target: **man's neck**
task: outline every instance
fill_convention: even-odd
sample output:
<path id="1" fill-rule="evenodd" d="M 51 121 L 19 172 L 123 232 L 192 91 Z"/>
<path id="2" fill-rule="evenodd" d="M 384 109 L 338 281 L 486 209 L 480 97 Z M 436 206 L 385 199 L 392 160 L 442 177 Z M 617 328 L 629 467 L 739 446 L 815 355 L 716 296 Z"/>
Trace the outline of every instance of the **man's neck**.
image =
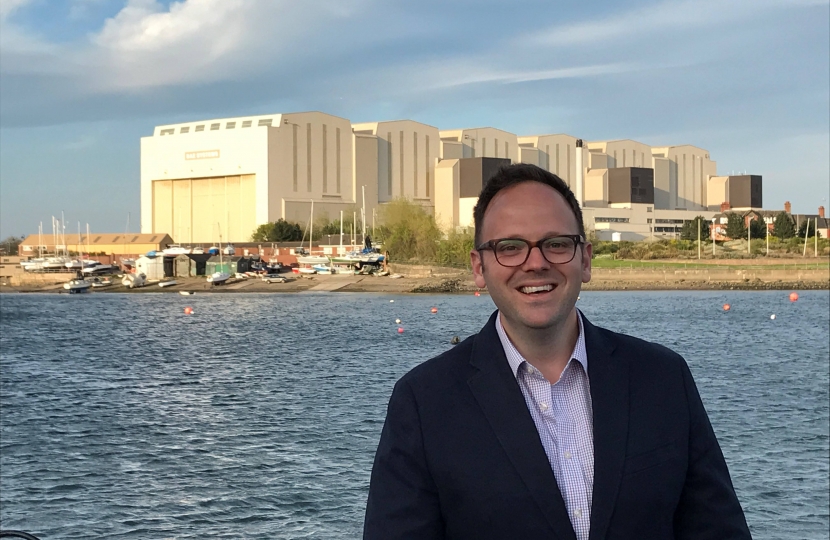
<path id="1" fill-rule="evenodd" d="M 579 322 L 576 308 L 574 308 L 560 326 L 543 329 L 529 329 L 515 330 L 500 313 L 501 324 L 511 342 L 525 360 L 541 372 L 549 382 L 556 383 L 559 379 L 571 356 L 579 336 Z"/>

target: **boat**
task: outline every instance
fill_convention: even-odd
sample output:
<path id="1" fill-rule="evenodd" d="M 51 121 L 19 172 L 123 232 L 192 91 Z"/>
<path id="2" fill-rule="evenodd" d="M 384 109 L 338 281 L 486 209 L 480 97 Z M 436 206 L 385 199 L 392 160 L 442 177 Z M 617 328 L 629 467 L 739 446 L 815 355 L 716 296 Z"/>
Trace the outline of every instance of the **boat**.
<path id="1" fill-rule="evenodd" d="M 231 276 L 228 272 L 215 272 L 207 277 L 207 282 L 213 285 L 220 285 L 225 283 Z M 217 248 L 220 259 L 220 268 L 224 266 L 223 259 L 223 252 L 221 249 L 221 228 L 219 234 L 219 248 Z"/>
<path id="2" fill-rule="evenodd" d="M 187 291 L 181 290 L 183 291 L 179 291 L 179 294 L 184 296 L 196 294 L 192 291 Z"/>
<path id="3" fill-rule="evenodd" d="M 126 274 L 122 279 L 122 285 L 123 285 L 131 289 L 141 287 L 145 285 L 147 280 L 145 273 L 137 273 L 135 274 Z"/>
<path id="4" fill-rule="evenodd" d="M 75 278 L 63 284 L 64 289 L 68 290 L 70 294 L 82 293 L 88 291 L 92 287 L 92 283 L 82 278 Z"/>
<path id="5" fill-rule="evenodd" d="M 180 245 L 176 244 L 170 244 L 161 252 L 165 256 L 176 256 L 184 254 L 190 254 L 191 250 Z"/>
<path id="6" fill-rule="evenodd" d="M 329 257 L 324 256 L 312 255 L 305 255 L 297 258 L 298 263 L 301 264 L 313 266 L 318 265 L 329 265 L 331 261 L 330 261 Z"/>
<path id="7" fill-rule="evenodd" d="M 109 278 L 104 278 L 94 277 L 88 280 L 91 282 L 93 288 L 101 288 L 109 286 L 112 284 L 112 280 Z"/>
<path id="8" fill-rule="evenodd" d="M 329 266 L 321 265 L 316 265 L 312 267 L 315 271 L 317 274 L 321 274 L 328 275 L 332 274 L 332 270 Z"/>
<path id="9" fill-rule="evenodd" d="M 223 251 L 224 255 L 232 256 L 235 255 L 235 249 L 231 244 L 227 244 Z"/>
<path id="10" fill-rule="evenodd" d="M 193 247 L 190 251 L 191 254 L 204 254 L 205 252 L 204 248 L 200 247 Z"/>
<path id="11" fill-rule="evenodd" d="M 113 271 L 113 266 L 109 264 L 104 264 L 97 261 L 91 261 L 93 264 L 82 269 L 82 273 L 88 275 L 100 274 L 109 273 Z"/>
<path id="12" fill-rule="evenodd" d="M 170 280 L 166 281 L 162 281 L 158 283 L 159 287 L 167 287 L 176 285 L 178 283 L 174 280 Z"/>

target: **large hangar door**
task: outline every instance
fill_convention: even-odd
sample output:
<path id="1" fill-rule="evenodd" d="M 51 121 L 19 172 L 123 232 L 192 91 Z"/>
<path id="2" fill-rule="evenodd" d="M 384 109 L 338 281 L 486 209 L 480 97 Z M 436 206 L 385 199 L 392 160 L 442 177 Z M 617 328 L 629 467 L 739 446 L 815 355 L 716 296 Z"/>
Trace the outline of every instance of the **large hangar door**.
<path id="1" fill-rule="evenodd" d="M 171 234 L 176 242 L 183 243 L 214 244 L 219 241 L 220 232 L 223 242 L 241 242 L 248 241 L 257 225 L 255 204 L 256 194 L 255 175 L 236 175 L 238 176 L 153 181 L 154 232 Z"/>

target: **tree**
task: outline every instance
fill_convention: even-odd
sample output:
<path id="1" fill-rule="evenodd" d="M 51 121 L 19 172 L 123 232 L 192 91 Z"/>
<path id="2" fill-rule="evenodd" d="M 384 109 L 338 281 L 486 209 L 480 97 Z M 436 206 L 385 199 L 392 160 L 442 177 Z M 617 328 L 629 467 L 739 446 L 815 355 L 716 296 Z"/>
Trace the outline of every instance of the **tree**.
<path id="1" fill-rule="evenodd" d="M 727 214 L 726 236 L 733 240 L 747 238 L 747 229 L 745 225 L 743 217 L 739 214 L 732 212 Z"/>
<path id="2" fill-rule="evenodd" d="M 681 239 L 686 240 L 697 241 L 698 237 L 698 224 L 700 224 L 700 238 L 704 241 L 710 238 L 710 228 L 711 224 L 710 221 L 701 216 L 697 216 L 693 220 L 684 222 L 681 232 Z"/>
<path id="3" fill-rule="evenodd" d="M 795 236 L 796 232 L 792 217 L 788 213 L 781 211 L 775 217 L 773 227 L 773 235 L 782 240 L 791 238 Z"/>
<path id="4" fill-rule="evenodd" d="M 767 234 L 767 226 L 765 221 L 760 217 L 750 220 L 750 226 L 751 238 L 756 239 L 765 238 Z"/>
<path id="5" fill-rule="evenodd" d="M 18 247 L 20 243 L 24 240 L 23 236 L 19 237 L 13 236 L 9 236 L 0 242 L 0 251 L 7 255 L 18 254 Z"/>
<path id="6" fill-rule="evenodd" d="M 814 237 L 816 232 L 816 227 L 815 218 L 809 218 L 803 220 L 799 225 L 797 235 L 800 238 L 806 238 Z"/>
<path id="7" fill-rule="evenodd" d="M 401 197 L 384 205 L 381 209 L 382 232 L 384 249 L 388 251 L 394 260 L 404 260 L 415 259 L 425 262 L 434 260 L 441 233 L 437 226 L 433 217 L 421 206 Z"/>
<path id="8" fill-rule="evenodd" d="M 259 226 L 252 235 L 252 241 L 275 242 L 283 242 L 300 241 L 303 236 L 302 228 L 297 224 L 280 219 L 272 223 L 266 223 Z"/>

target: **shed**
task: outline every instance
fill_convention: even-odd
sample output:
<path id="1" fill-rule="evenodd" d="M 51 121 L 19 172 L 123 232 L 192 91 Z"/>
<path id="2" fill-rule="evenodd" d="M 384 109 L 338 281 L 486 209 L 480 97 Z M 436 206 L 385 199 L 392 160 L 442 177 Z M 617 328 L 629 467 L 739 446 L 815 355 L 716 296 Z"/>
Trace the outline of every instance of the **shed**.
<path id="1" fill-rule="evenodd" d="M 236 264 L 232 257 L 227 257 L 211 256 L 206 262 L 206 266 L 205 271 L 206 275 L 211 275 L 218 272 L 224 272 L 230 274 L 236 273 Z"/>
<path id="2" fill-rule="evenodd" d="M 195 265 L 195 263 L 187 254 L 183 254 L 175 257 L 173 265 L 173 275 L 176 277 L 189 277 L 191 274 L 191 266 Z"/>
<path id="3" fill-rule="evenodd" d="M 163 257 L 156 257 L 152 258 L 145 256 L 141 256 L 136 261 L 136 272 L 145 274 L 148 279 L 162 279 L 164 276 L 164 266 Z"/>

